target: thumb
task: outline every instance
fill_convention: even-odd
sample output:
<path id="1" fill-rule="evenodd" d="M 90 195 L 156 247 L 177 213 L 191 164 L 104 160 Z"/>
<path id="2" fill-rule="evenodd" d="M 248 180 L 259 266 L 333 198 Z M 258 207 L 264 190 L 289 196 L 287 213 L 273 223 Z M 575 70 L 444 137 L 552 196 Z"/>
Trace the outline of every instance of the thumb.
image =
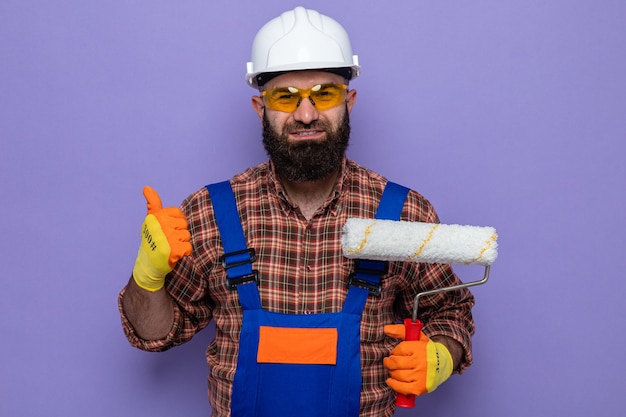
<path id="1" fill-rule="evenodd" d="M 161 199 L 158 193 L 151 187 L 146 185 L 143 189 L 143 194 L 146 200 L 148 214 L 152 214 L 157 211 L 162 209 L 162 204 Z"/>
<path id="2" fill-rule="evenodd" d="M 398 339 L 405 340 L 406 334 L 406 329 L 404 325 L 402 324 L 394 324 L 390 325 L 385 325 L 384 328 L 384 333 L 388 336 L 392 338 Z"/>

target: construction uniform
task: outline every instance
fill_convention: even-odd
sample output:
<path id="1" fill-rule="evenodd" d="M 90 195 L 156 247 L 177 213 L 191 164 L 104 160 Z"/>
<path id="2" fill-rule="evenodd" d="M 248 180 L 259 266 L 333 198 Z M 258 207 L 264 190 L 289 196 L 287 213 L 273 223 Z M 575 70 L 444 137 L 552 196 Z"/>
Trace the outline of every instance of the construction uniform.
<path id="1" fill-rule="evenodd" d="M 380 294 L 380 277 L 386 273 L 386 263 L 378 261 L 360 261 L 347 281 L 350 286 L 341 312 L 314 314 L 284 314 L 267 311 L 262 308 L 258 288 L 258 271 L 251 269 L 256 258 L 254 249 L 247 246 L 230 183 L 226 181 L 207 186 L 215 212 L 215 216 L 224 249 L 222 264 L 227 271 L 230 289 L 237 290 L 243 313 L 237 368 L 234 380 L 231 405 L 231 417 L 280 417 L 284 416 L 313 417 L 359 417 L 361 383 L 360 330 L 361 314 L 369 296 Z M 398 220 L 409 189 L 389 182 L 379 204 L 376 219 Z"/>

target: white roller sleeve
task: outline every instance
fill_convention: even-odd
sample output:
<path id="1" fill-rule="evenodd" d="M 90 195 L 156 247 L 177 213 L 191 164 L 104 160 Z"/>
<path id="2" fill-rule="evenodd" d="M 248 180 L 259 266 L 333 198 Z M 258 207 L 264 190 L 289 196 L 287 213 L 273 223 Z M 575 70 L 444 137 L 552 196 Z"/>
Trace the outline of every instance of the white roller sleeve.
<path id="1" fill-rule="evenodd" d="M 470 264 L 491 265 L 497 258 L 497 235 L 494 227 L 467 226 L 384 220 L 349 218 L 344 226 L 342 238 L 342 246 L 344 255 L 349 258 L 353 258 L 389 261 L 409 261 L 414 262 Z"/>

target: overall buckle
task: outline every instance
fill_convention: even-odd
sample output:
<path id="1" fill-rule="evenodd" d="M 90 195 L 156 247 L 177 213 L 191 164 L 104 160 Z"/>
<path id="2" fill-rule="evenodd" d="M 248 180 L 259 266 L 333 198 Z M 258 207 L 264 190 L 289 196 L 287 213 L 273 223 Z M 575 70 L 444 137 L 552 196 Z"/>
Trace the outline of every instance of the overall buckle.
<path id="1" fill-rule="evenodd" d="M 388 263 L 381 261 L 368 261 L 356 260 L 355 267 L 355 271 L 348 276 L 348 285 L 368 290 L 372 296 L 380 296 L 382 289 L 381 276 L 388 274 Z"/>
<path id="2" fill-rule="evenodd" d="M 223 254 L 219 259 L 223 268 L 227 270 L 231 268 L 242 266 L 247 264 L 251 264 L 257 260 L 255 251 L 254 247 L 250 249 L 246 249 L 238 251 L 231 252 Z M 236 256 L 244 254 L 244 253 L 248 253 L 249 256 L 248 259 L 232 263 L 229 263 L 227 258 Z"/>
<path id="3" fill-rule="evenodd" d="M 253 281 L 259 284 L 259 274 L 258 270 L 252 270 L 252 272 L 238 277 L 230 277 L 229 269 L 251 264 L 257 260 L 256 254 L 254 248 L 231 252 L 223 254 L 219 259 L 222 266 L 226 271 L 228 275 L 227 282 L 228 280 L 228 286 L 230 290 L 236 290 L 238 285 L 248 283 Z M 248 255 L 247 259 L 240 260 L 233 262 L 229 262 L 228 259 L 234 257 L 240 257 L 247 253 Z"/>
<path id="4" fill-rule="evenodd" d="M 248 283 L 254 281 L 258 286 L 259 280 L 259 274 L 258 270 L 253 270 L 252 273 L 241 276 L 240 277 L 230 278 L 227 279 L 228 283 L 228 288 L 231 290 L 236 290 L 238 285 Z"/>

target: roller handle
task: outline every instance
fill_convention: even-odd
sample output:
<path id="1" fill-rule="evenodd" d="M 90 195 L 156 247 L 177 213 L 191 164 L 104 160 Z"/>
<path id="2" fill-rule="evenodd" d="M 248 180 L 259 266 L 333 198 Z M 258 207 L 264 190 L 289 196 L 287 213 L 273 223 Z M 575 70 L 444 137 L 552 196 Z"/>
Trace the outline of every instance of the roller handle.
<path id="1" fill-rule="evenodd" d="M 421 331 L 423 326 L 422 322 L 418 320 L 413 321 L 411 317 L 404 320 L 406 332 L 405 340 L 419 340 Z M 398 394 L 397 393 L 396 406 L 404 408 L 413 408 L 415 405 L 415 395 L 409 394 L 410 395 Z"/>

